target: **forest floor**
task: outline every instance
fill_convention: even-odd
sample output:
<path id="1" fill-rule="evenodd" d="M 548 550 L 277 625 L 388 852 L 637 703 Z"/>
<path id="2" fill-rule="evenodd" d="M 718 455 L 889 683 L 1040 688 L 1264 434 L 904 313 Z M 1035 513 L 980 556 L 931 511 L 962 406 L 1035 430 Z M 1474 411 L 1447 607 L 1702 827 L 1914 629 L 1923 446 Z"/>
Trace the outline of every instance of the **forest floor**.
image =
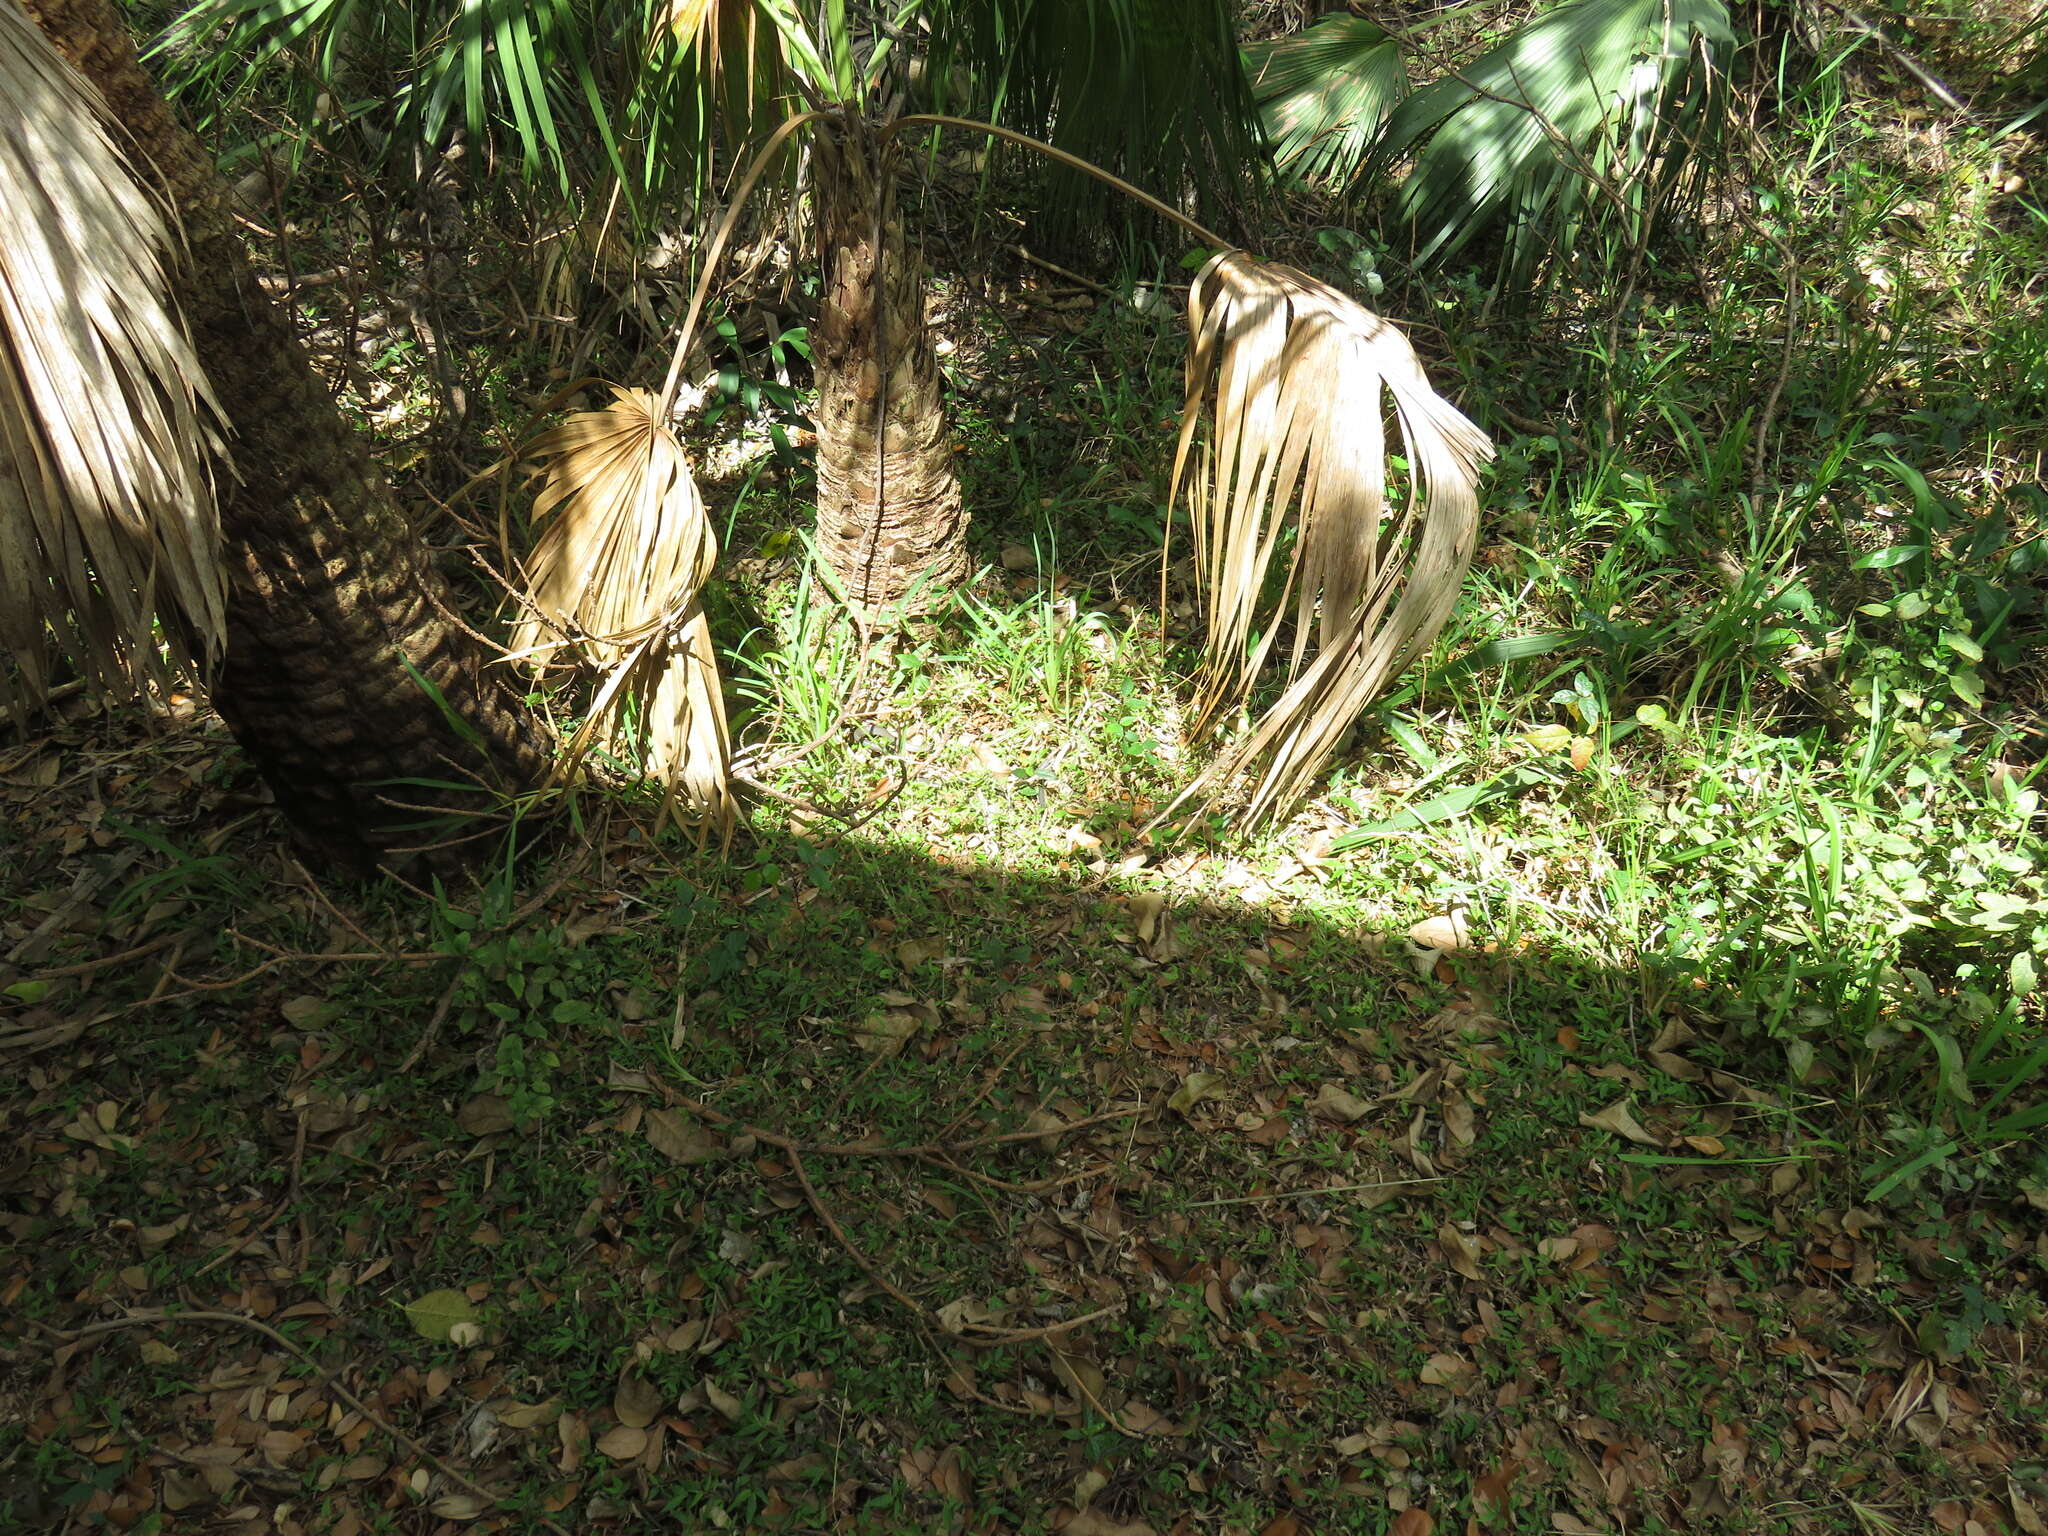
<path id="1" fill-rule="evenodd" d="M 1159 593 L 1185 272 L 1063 274 L 1009 247 L 968 249 L 964 195 L 921 203 L 980 575 L 941 615 L 877 646 L 811 600 L 799 363 L 763 352 L 801 309 L 734 308 L 703 476 L 726 552 L 711 606 L 756 799 L 729 853 L 655 833 L 651 796 L 583 793 L 472 886 L 344 888 L 311 879 L 222 725 L 190 702 L 110 708 L 73 696 L 0 754 L 0 1532 L 907 1531 L 1139 1536 L 1713 1531 L 2038 1536 L 2048 1531 L 2048 1167 L 2039 955 L 2048 953 L 2042 590 L 2048 587 L 2048 236 L 2039 135 L 1939 104 L 1886 56 L 1851 47 L 1781 82 L 1764 162 L 1735 178 L 1744 217 L 1687 229 L 1683 260 L 1593 249 L 1518 309 L 1481 271 L 1421 274 L 1299 207 L 1269 249 L 1380 298 L 1498 445 L 1480 557 L 1437 653 L 1377 707 L 1313 804 L 1256 837 L 1201 823 L 1177 846 L 1140 831 L 1192 771 L 1181 731 L 1193 628 L 1183 561 Z M 442 500 L 496 449 L 434 456 L 461 380 L 483 426 L 508 433 L 561 382 L 561 358 L 534 340 L 510 362 L 485 298 L 532 274 L 480 232 L 450 355 L 391 328 L 405 242 L 369 252 L 309 171 L 292 270 L 362 269 L 304 298 L 306 330 L 416 505 Z M 680 311 L 680 280 L 641 273 L 602 315 Z M 1947 74 L 1989 104 L 1998 81 Z"/>
<path id="2" fill-rule="evenodd" d="M 0 752 L 0 794 L 21 837 L 8 868 L 0 1214 L 0 1505 L 17 1531 L 763 1530 L 1105 1532 L 1551 1531 L 2040 1532 L 2048 1507 L 2040 1294 L 2048 1227 L 2034 1204 L 1989 1192 L 1868 1199 L 1885 1123 L 1828 1072 L 1801 1087 L 1694 989 L 1541 936 L 1485 941 L 1418 888 L 1392 923 L 1383 869 L 1309 838 L 1279 856 L 1165 855 L 1058 804 L 1069 857 L 1007 862 L 976 805 L 1030 794 L 1003 765 L 851 834 L 758 828 L 726 859 L 648 840 L 645 817 L 595 801 L 574 848 L 466 895 L 324 890 L 298 869 L 219 724 L 76 704 L 44 737 Z"/>
<path id="3" fill-rule="evenodd" d="M 6 928 L 17 1008 L 5 1025 L 1 1384 L 7 1530 L 762 1530 L 1188 1532 L 2040 1531 L 2045 1513 L 2040 1211 L 1993 1200 L 1875 1204 L 1826 1082 L 1797 1095 L 1681 990 L 1547 944 L 1479 944 L 1450 919 L 1386 933 L 1342 858 L 1103 860 L 1084 839 L 1064 871 L 888 836 L 761 835 L 724 860 L 650 845 L 637 818 L 600 813 L 576 851 L 471 898 L 355 897 L 313 885 L 286 853 L 217 722 L 74 709 L 74 720 L 0 757 L 0 793 L 32 833 L 12 872 L 44 895 Z"/>

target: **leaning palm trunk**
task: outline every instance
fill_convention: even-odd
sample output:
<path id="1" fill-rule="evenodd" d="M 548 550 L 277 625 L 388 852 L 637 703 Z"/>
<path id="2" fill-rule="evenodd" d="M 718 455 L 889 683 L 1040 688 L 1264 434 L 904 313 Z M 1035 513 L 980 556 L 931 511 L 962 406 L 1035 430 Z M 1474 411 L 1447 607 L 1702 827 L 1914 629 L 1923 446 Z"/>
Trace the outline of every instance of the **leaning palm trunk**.
<path id="1" fill-rule="evenodd" d="M 896 198 L 898 142 L 852 112 L 822 119 L 813 146 L 813 174 L 824 288 L 812 342 L 818 393 L 818 546 L 821 557 L 856 612 L 870 618 L 916 611 L 966 572 L 966 520 L 939 390 L 939 369 L 925 320 L 922 263 L 905 235 Z"/>
<path id="2" fill-rule="evenodd" d="M 517 790 L 540 783 L 549 762 L 542 730 L 505 682 L 486 671 L 487 647 L 455 619 L 450 590 L 404 513 L 305 361 L 285 314 L 263 294 L 230 217 L 227 188 L 196 141 L 178 125 L 139 65 L 123 21 L 108 0 L 0 0 L 20 4 L 101 93 L 183 220 L 191 255 L 174 280 L 200 359 L 232 430 L 236 481 L 223 487 L 221 521 L 227 577 L 226 646 L 210 695 L 311 857 L 333 869 L 366 874 L 404 848 L 437 836 L 420 830 L 422 810 L 459 814 L 482 807 L 478 789 Z"/>

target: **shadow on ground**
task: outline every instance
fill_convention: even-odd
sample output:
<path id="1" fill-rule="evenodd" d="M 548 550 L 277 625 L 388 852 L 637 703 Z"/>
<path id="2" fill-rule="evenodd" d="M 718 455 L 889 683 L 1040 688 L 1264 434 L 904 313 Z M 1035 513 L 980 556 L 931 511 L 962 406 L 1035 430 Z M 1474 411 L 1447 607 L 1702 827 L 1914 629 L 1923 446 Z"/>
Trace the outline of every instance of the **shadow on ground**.
<path id="1" fill-rule="evenodd" d="M 317 889 L 284 856 L 212 727 L 190 724 L 144 740 L 127 719 L 84 717 L 0 757 L 8 846 L 0 938 L 7 1161 L 0 1165 L 0 1523 L 10 1530 L 405 1532 L 506 1529 L 1182 1532 L 1750 1530 L 2037 1529 L 2043 1486 L 2036 1213 L 1919 1196 L 1884 1211 L 1858 1205 L 1872 1134 L 1824 1094 L 1789 1102 L 1759 1052 L 1657 981 L 1566 953 L 1436 953 L 1318 914 L 1316 861 L 1260 872 L 1238 900 L 1183 901 L 1158 865 L 1021 873 L 882 842 L 762 833 L 724 862 L 674 852 L 618 819 L 520 886 L 431 900 Z"/>

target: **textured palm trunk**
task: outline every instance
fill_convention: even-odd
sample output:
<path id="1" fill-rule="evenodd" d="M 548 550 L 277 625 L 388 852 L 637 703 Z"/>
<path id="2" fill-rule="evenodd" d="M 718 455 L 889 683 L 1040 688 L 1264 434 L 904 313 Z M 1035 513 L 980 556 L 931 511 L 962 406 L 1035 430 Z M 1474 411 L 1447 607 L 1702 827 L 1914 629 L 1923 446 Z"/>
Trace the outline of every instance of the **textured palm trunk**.
<path id="1" fill-rule="evenodd" d="M 858 611 L 871 618 L 896 604 L 902 612 L 920 611 L 966 572 L 966 521 L 939 392 L 939 368 L 925 319 L 922 262 L 904 234 L 896 197 L 896 148 L 880 142 L 872 124 L 850 114 L 821 123 L 812 159 L 824 289 L 812 345 L 818 392 L 818 541 L 820 553 Z"/>
<path id="2" fill-rule="evenodd" d="M 184 224 L 191 257 L 174 280 L 201 359 L 232 427 L 234 479 L 220 486 L 229 587 L 225 652 L 211 699 L 267 782 L 307 855 L 332 870 L 362 874 L 446 833 L 422 829 L 422 806 L 455 813 L 488 809 L 492 791 L 532 787 L 545 773 L 550 755 L 543 730 L 503 677 L 487 672 L 488 649 L 455 621 L 449 588 L 412 525 L 308 365 L 284 312 L 262 292 L 231 218 L 227 188 L 201 147 L 178 123 L 140 67 L 124 22 L 109 0 L 0 0 L 20 4 L 100 91 Z M 478 786 L 473 790 L 423 787 L 403 779 Z"/>

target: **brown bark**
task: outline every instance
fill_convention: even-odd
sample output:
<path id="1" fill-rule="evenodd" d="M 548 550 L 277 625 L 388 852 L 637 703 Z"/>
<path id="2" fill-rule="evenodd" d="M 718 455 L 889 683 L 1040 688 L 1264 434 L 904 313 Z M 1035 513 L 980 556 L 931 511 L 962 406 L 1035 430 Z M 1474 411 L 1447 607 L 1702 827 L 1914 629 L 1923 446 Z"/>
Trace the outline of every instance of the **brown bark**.
<path id="1" fill-rule="evenodd" d="M 820 553 L 857 609 L 870 617 L 911 595 L 908 610 L 920 611 L 965 573 L 967 523 L 939 394 L 940 375 L 925 317 L 922 261 L 906 238 L 896 200 L 898 150 L 893 141 L 881 142 L 872 125 L 850 114 L 821 122 L 812 154 L 824 293 L 811 343 L 818 390 L 818 541 Z"/>
<path id="2" fill-rule="evenodd" d="M 305 359 L 285 313 L 262 292 L 231 216 L 227 187 L 197 141 L 180 126 L 140 66 L 123 20 L 108 0 L 17 0 L 66 56 L 97 86 L 181 218 L 191 252 L 174 281 L 201 359 L 231 425 L 234 479 L 221 482 L 224 543 L 229 572 L 226 649 L 210 696 L 312 859 L 341 873 L 368 874 L 400 849 L 447 835 L 421 829 L 422 813 L 391 802 L 475 812 L 492 806 L 490 791 L 533 787 L 550 761 L 544 731 L 501 672 L 487 672 L 488 649 L 447 618 L 455 603 L 423 542 Z M 475 791 L 439 790 L 389 782 L 408 778 L 477 785 Z M 439 692 L 439 703 L 407 667 Z"/>

